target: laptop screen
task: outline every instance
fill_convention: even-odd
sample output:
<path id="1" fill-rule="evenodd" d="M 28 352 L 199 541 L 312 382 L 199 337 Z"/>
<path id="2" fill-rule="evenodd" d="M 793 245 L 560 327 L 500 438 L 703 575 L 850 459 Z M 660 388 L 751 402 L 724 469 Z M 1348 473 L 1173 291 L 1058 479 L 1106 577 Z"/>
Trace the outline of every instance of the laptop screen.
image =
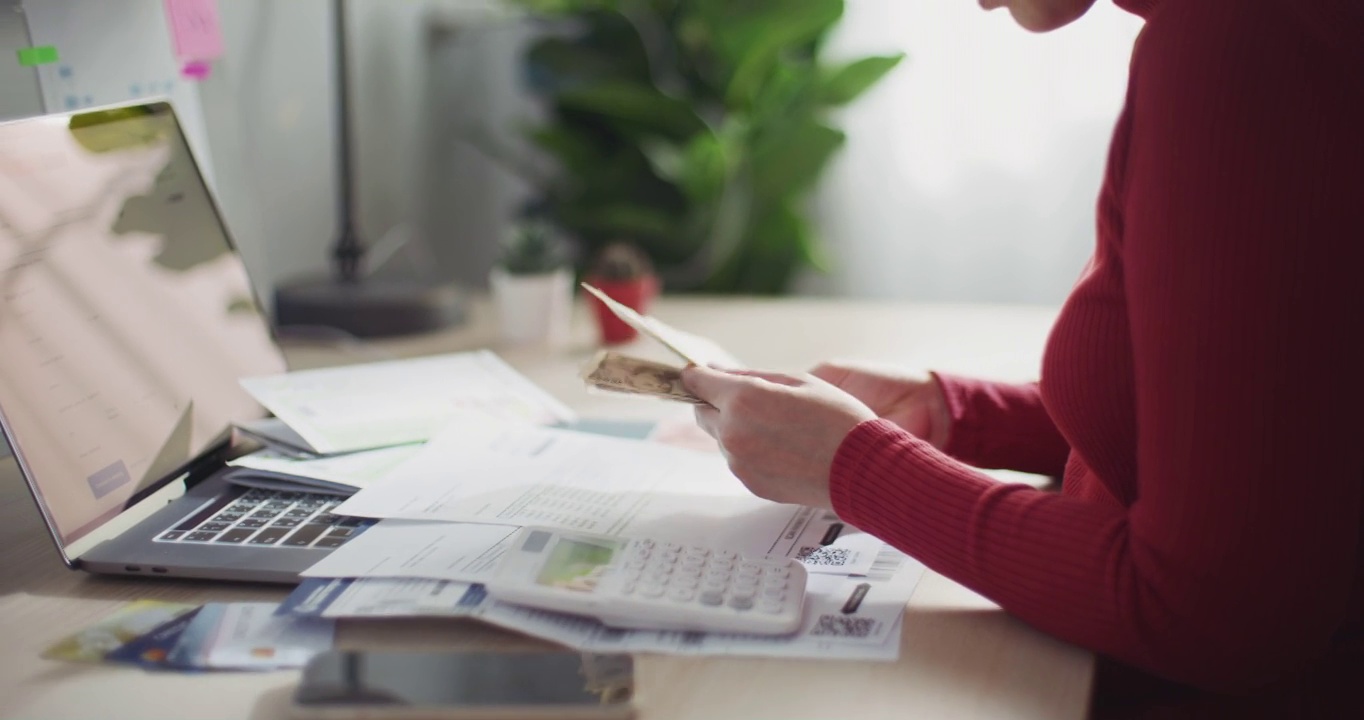
<path id="1" fill-rule="evenodd" d="M 174 478 L 187 463 L 225 438 L 232 422 L 264 416 L 263 410 L 239 387 L 238 377 L 283 371 L 285 363 L 254 297 L 242 261 L 231 244 L 170 106 L 159 103 L 0 123 L 0 417 L 51 524 L 65 547 L 120 513 L 126 506 Z"/>

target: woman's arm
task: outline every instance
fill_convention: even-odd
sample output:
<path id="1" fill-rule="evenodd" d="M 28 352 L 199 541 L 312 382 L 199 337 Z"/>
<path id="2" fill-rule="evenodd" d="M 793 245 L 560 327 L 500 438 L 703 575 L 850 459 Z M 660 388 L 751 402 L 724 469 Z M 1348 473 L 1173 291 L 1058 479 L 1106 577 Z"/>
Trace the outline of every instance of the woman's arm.
<path id="1" fill-rule="evenodd" d="M 942 389 L 950 422 L 943 451 L 958 460 L 979 468 L 999 468 L 1059 477 L 1063 472 L 1070 448 L 1052 421 L 1042 402 L 1037 383 L 1011 384 L 979 380 L 935 372 L 934 377 Z"/>
<path id="2" fill-rule="evenodd" d="M 1043 630 L 1167 677 L 1214 689 L 1244 688 L 1277 679 L 1322 653 L 1347 612 L 1346 602 L 1360 566 L 1359 547 L 1364 484 L 1364 290 L 1364 141 L 1358 68 L 1345 65 L 1273 4 L 1209 0 L 1166 4 L 1148 27 L 1134 68 L 1129 161 L 1116 181 L 1124 200 L 1121 252 L 1135 374 L 1137 498 L 1127 507 L 996 484 L 881 420 L 861 424 L 846 438 L 833 465 L 831 495 L 841 517 L 888 540 Z"/>

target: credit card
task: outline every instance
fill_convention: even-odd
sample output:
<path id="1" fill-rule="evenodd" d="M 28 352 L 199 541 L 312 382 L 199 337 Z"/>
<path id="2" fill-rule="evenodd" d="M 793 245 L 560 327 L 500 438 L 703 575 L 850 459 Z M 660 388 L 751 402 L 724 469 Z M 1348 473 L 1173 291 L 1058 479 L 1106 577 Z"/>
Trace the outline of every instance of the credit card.
<path id="1" fill-rule="evenodd" d="M 80 662 L 102 662 L 108 653 L 162 625 L 194 609 L 196 605 L 148 600 L 140 600 L 126 604 L 98 623 L 62 639 L 42 652 L 42 658 Z"/>

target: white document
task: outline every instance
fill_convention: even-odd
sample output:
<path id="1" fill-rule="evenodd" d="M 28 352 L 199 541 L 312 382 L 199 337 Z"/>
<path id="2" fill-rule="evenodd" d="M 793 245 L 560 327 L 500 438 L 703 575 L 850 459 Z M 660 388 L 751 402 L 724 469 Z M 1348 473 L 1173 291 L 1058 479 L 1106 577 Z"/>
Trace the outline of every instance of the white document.
<path id="1" fill-rule="evenodd" d="M 375 578 L 475 582 L 491 577 L 499 558 L 509 547 L 511 539 L 520 529 L 512 526 L 458 523 L 413 522 L 397 520 L 385 520 L 367 529 L 303 572 L 300 576 L 314 578 Z"/>
<path id="2" fill-rule="evenodd" d="M 676 329 L 657 319 L 640 314 L 631 308 L 613 299 L 597 288 L 587 283 L 581 283 L 582 287 L 591 294 L 620 319 L 637 331 L 657 341 L 687 363 L 698 365 L 713 364 L 728 368 L 743 368 L 742 363 L 734 356 L 709 339 Z"/>
<path id="3" fill-rule="evenodd" d="M 859 531 L 852 531 L 841 533 L 834 542 L 828 544 L 800 545 L 791 556 L 801 561 L 808 573 L 843 575 L 865 575 L 870 571 L 879 553 L 886 544 L 878 538 Z"/>
<path id="4" fill-rule="evenodd" d="M 516 421 L 548 424 L 575 420 L 573 412 L 487 350 L 295 372 L 243 379 L 240 384 L 257 400 L 302 437 L 318 454 L 331 454 L 425 441 L 455 418 L 487 415 Z"/>
<path id="5" fill-rule="evenodd" d="M 404 617 L 431 616 L 454 617 L 475 615 L 479 604 L 471 604 L 466 599 L 474 585 L 452 581 L 370 579 L 353 583 L 323 611 L 322 616 L 331 618 L 354 617 Z"/>
<path id="6" fill-rule="evenodd" d="M 366 517 L 543 526 L 616 535 L 645 536 L 748 551 L 752 543 L 738 541 L 754 533 L 770 541 L 799 511 L 795 506 L 781 506 L 753 496 L 729 470 L 721 456 L 633 440 L 520 424 L 487 422 L 448 426 L 385 479 L 382 487 L 362 490 L 337 509 L 338 514 Z"/>
<path id="7" fill-rule="evenodd" d="M 383 617 L 406 616 L 471 617 L 585 651 L 747 656 L 892 661 L 898 658 L 903 612 L 925 570 L 921 564 L 886 545 L 877 555 L 876 562 L 865 577 L 809 576 L 804 624 L 796 634 L 789 636 L 760 636 L 667 631 L 623 630 L 608 627 L 591 618 L 518 606 L 492 600 L 480 585 L 428 580 L 367 579 L 303 582 L 292 611 L 307 615 L 331 617 Z"/>
<path id="8" fill-rule="evenodd" d="M 412 444 L 337 455 L 302 458 L 267 449 L 229 461 L 228 465 L 257 472 L 260 477 L 298 484 L 350 491 L 370 487 L 379 482 L 400 464 L 420 451 L 420 445 Z M 242 473 L 235 473 L 229 480 L 233 481 Z"/>

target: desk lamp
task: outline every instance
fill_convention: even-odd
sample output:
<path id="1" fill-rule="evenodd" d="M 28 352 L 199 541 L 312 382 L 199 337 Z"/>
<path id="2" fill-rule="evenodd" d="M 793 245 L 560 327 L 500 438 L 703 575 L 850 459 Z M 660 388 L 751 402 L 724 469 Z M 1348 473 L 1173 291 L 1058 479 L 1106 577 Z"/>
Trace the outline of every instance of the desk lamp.
<path id="1" fill-rule="evenodd" d="M 300 279 L 280 284 L 275 293 L 275 321 L 282 328 L 297 326 L 322 326 L 342 331 L 358 337 L 405 335 L 433 331 L 462 322 L 464 318 L 459 294 L 453 285 L 420 278 L 381 278 L 366 274 L 364 264 L 366 245 L 361 239 L 356 218 L 356 189 L 353 177 L 347 39 L 346 0 L 333 0 L 337 97 L 338 236 L 332 248 L 333 275 Z"/>

